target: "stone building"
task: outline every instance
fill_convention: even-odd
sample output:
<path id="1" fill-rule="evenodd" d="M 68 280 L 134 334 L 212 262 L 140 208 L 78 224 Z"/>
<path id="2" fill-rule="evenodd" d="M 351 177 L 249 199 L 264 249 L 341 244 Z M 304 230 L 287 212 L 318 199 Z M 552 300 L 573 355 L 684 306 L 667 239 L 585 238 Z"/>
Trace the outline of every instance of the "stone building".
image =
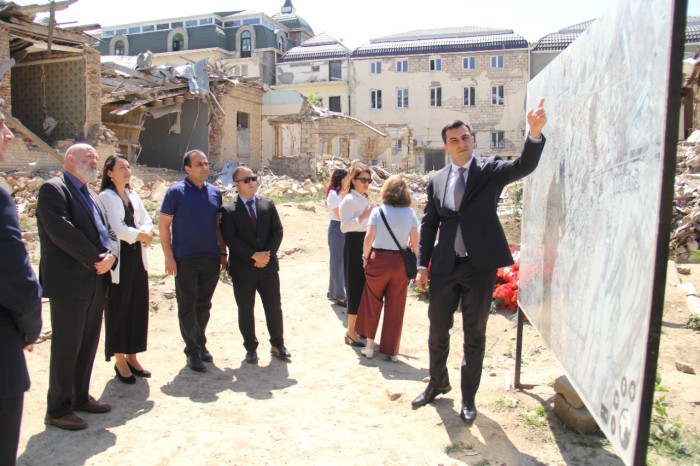
<path id="1" fill-rule="evenodd" d="M 445 29 L 418 30 L 370 40 L 370 44 L 359 47 L 351 55 L 351 70 L 349 83 L 351 115 L 376 126 L 389 124 L 407 127 L 410 131 L 410 141 L 406 132 L 397 130 L 392 137 L 396 150 L 411 151 L 415 168 L 427 171 L 445 166 L 446 158 L 440 133 L 443 126 L 451 120 L 460 119 L 470 124 L 476 135 L 476 150 L 483 155 L 515 156 L 519 154 L 525 130 L 524 104 L 528 79 L 528 42 L 512 31 L 482 27 L 461 27 Z"/>
<path id="2" fill-rule="evenodd" d="M 252 10 L 223 11 L 185 17 L 163 19 L 104 27 L 98 36 L 102 41 L 95 45 L 102 55 L 125 55 L 134 56 L 151 51 L 156 65 L 173 64 L 185 64 L 189 60 L 195 62 L 205 58 L 211 61 L 221 60 L 239 76 L 259 78 L 263 83 L 275 83 L 276 62 L 288 49 L 304 42 L 315 34 L 307 22 L 297 15 L 291 0 L 286 0 L 280 12 L 272 16 Z"/>

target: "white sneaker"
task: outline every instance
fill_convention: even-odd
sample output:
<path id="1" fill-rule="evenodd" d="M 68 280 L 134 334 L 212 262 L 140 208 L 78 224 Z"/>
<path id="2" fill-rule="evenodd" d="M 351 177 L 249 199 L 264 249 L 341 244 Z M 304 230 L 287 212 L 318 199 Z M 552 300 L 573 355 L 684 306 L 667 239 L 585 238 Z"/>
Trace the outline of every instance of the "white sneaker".
<path id="1" fill-rule="evenodd" d="M 361 348 L 360 351 L 366 358 L 371 359 L 372 359 L 374 354 L 374 350 L 373 348 L 363 347 L 365 348 Z"/>
<path id="2" fill-rule="evenodd" d="M 398 360 L 398 355 L 393 355 L 395 356 L 390 356 L 390 360 L 393 362 L 397 362 Z"/>

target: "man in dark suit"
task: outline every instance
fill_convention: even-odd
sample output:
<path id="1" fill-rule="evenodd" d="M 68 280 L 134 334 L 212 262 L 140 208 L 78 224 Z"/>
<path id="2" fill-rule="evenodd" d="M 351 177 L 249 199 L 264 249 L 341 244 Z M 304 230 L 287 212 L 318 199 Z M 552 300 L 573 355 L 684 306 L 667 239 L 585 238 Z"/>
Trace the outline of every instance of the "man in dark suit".
<path id="1" fill-rule="evenodd" d="M 64 175 L 49 180 L 40 187 L 36 214 L 41 248 L 39 273 L 44 297 L 49 297 L 52 329 L 49 385 L 45 423 L 70 430 L 87 428 L 87 422 L 73 412 L 101 413 L 109 411 L 111 406 L 96 400 L 88 393 L 91 374 L 100 335 L 105 296 L 109 285 L 109 272 L 117 260 L 111 252 L 110 234 L 98 196 L 86 186 L 97 179 L 97 152 L 89 144 L 75 144 L 67 149 L 64 158 Z"/>
<path id="2" fill-rule="evenodd" d="M 24 398 L 24 392 L 30 388 L 30 381 L 23 350 L 31 352 L 42 327 L 41 308 L 41 289 L 30 264 L 28 254 L 23 242 L 15 204 L 9 194 L 0 188 L 0 249 L 4 257 L 0 261 L 0 356 L 0 430 L 0 465 L 14 465 L 16 460 Z M 0 161 L 3 161 L 8 142 L 13 139 L 13 134 L 5 125 L 4 117 L 0 111 Z"/>
<path id="3" fill-rule="evenodd" d="M 528 175 L 537 167 L 544 145 L 544 137 L 540 133 L 546 122 L 543 98 L 537 108 L 526 113 L 530 131 L 520 157 L 509 162 L 497 157 L 473 157 L 474 137 L 470 127 L 462 121 L 455 121 L 443 127 L 442 134 L 445 149 L 452 162 L 431 177 L 427 191 L 427 201 L 422 222 L 419 249 L 419 269 L 415 282 L 423 290 L 428 282 L 427 267 L 432 260 L 430 281 L 429 330 L 430 381 L 426 389 L 411 403 L 416 408 L 434 401 L 435 397 L 451 390 L 446 362 L 448 357 L 453 316 L 461 299 L 464 339 L 464 355 L 461 368 L 462 407 L 459 415 L 465 423 L 472 423 L 477 415 L 475 397 L 480 383 L 485 347 L 486 327 L 497 268 L 513 264 L 506 237 L 497 215 L 497 204 L 502 191 L 506 185 Z"/>
<path id="4" fill-rule="evenodd" d="M 233 289 L 238 308 L 239 328 L 243 336 L 246 353 L 245 361 L 254 365 L 258 360 L 257 351 L 258 342 L 255 332 L 254 305 L 256 290 L 260 295 L 264 310 L 270 339 L 272 355 L 284 360 L 290 359 L 291 355 L 284 345 L 279 273 L 279 264 L 276 255 L 283 237 L 283 228 L 277 211 L 272 200 L 256 196 L 257 178 L 249 168 L 240 166 L 233 171 L 233 180 L 239 194 L 227 205 L 222 208 L 221 230 L 224 241 L 229 249 L 228 271 L 233 280 Z"/>

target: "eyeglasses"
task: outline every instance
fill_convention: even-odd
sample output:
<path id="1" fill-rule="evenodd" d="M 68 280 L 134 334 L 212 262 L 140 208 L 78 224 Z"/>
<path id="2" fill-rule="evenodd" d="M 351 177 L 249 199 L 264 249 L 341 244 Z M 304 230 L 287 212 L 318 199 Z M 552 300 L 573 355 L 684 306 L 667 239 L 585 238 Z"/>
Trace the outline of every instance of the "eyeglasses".
<path id="1" fill-rule="evenodd" d="M 357 177 L 359 178 L 354 178 L 354 179 L 359 181 L 365 184 L 369 184 L 372 180 L 371 178 L 361 178 Z"/>
<path id="2" fill-rule="evenodd" d="M 245 177 L 241 179 L 234 181 L 235 182 L 241 182 L 245 183 L 256 182 L 258 178 L 257 176 L 248 176 L 250 177 Z"/>

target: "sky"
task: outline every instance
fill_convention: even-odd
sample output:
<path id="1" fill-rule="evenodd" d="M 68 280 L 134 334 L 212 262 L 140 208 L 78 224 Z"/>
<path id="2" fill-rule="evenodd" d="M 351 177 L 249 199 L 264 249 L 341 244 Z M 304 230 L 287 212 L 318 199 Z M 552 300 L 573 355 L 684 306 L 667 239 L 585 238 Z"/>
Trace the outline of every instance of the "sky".
<path id="1" fill-rule="evenodd" d="M 350 49 L 369 43 L 370 39 L 413 30 L 468 26 L 477 26 L 510 29 L 530 42 L 535 42 L 544 35 L 575 24 L 599 17 L 614 4 L 617 0 L 484 0 L 430 0 L 423 2 L 400 0 L 291 0 L 297 13 L 308 22 L 316 34 L 325 32 L 341 41 Z M 261 11 L 271 16 L 279 12 L 285 0 L 206 0 L 199 2 L 163 0 L 120 0 L 114 3 L 103 0 L 78 0 L 75 4 L 56 14 L 57 22 L 65 26 L 98 23 L 104 27 L 137 22 L 180 17 L 220 11 L 251 10 Z M 700 16 L 700 0 L 688 0 L 688 15 Z M 13 0 L 19 5 L 48 4 L 47 0 Z"/>

